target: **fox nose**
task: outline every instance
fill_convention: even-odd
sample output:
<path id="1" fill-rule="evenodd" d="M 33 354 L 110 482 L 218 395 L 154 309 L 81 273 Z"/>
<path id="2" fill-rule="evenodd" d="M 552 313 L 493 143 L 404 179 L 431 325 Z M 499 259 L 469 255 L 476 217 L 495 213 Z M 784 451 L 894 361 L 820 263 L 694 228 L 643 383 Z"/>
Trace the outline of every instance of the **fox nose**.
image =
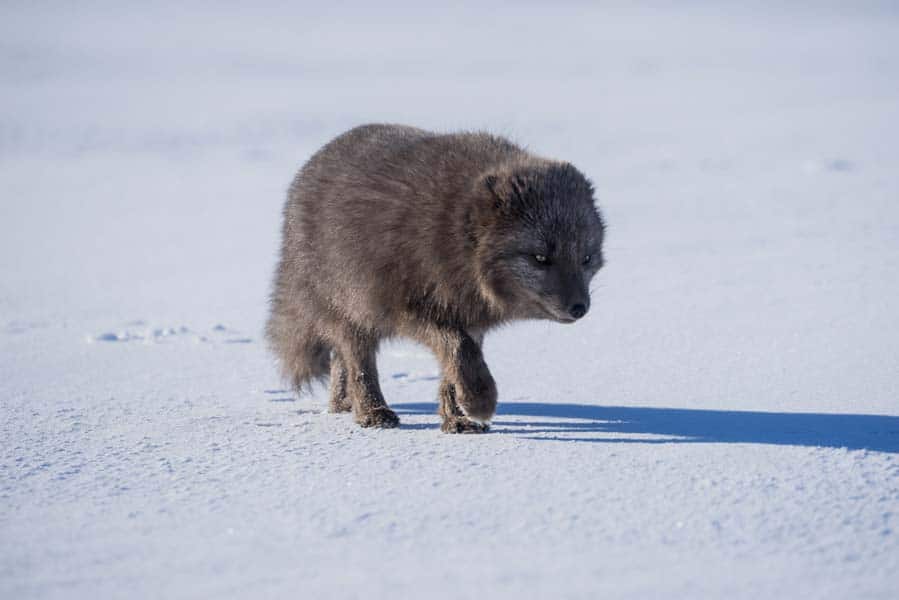
<path id="1" fill-rule="evenodd" d="M 572 305 L 569 309 L 569 313 L 574 319 L 578 319 L 584 316 L 587 312 L 587 308 L 585 304 L 577 303 Z"/>

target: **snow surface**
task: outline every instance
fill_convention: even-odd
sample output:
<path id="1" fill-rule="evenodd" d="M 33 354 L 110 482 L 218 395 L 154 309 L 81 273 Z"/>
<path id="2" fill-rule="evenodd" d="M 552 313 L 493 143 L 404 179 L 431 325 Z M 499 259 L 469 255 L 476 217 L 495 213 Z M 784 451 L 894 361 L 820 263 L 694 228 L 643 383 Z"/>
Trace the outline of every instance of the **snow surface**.
<path id="1" fill-rule="evenodd" d="M 622 5 L 462 3 L 451 9 L 381 3 L 256 6 L 3 2 L 0 16 L 0 598 L 710 598 L 896 598 L 899 579 L 899 14 L 889 3 L 711 5 L 695 2 L 641 9 Z M 536 323 L 511 326 L 487 338 L 486 355 L 499 385 L 501 406 L 490 435 L 442 436 L 434 410 L 438 371 L 428 352 L 410 343 L 391 343 L 380 357 L 384 393 L 403 418 L 398 431 L 361 430 L 345 415 L 326 415 L 326 391 L 298 400 L 280 384 L 261 337 L 284 192 L 295 170 L 318 146 L 348 127 L 370 121 L 402 122 L 440 130 L 487 128 L 513 137 L 540 153 L 569 159 L 593 178 L 609 224 L 608 265 L 598 278 L 591 315 L 575 326 Z"/>

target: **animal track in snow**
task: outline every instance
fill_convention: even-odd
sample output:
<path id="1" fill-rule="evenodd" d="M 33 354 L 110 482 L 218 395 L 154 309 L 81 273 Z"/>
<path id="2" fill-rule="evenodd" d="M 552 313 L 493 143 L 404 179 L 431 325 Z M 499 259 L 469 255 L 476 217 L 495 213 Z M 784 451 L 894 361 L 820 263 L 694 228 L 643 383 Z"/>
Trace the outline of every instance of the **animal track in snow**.
<path id="1" fill-rule="evenodd" d="M 442 378 L 439 374 L 430 373 L 404 372 L 401 371 L 391 374 L 392 379 L 401 381 L 403 383 L 409 383 L 421 381 L 434 381 Z"/>
<path id="2" fill-rule="evenodd" d="M 7 323 L 3 328 L 4 333 L 13 335 L 27 333 L 35 329 L 47 328 L 47 323 L 36 321 L 25 321 L 15 320 Z"/>
<path id="3" fill-rule="evenodd" d="M 857 165 L 851 161 L 843 158 L 834 158 L 832 159 L 809 159 L 805 161 L 802 166 L 803 170 L 807 173 L 830 172 L 836 172 L 847 173 L 857 170 Z"/>
<path id="4" fill-rule="evenodd" d="M 87 336 L 88 343 L 98 342 L 141 342 L 145 344 L 162 344 L 186 341 L 201 344 L 207 343 L 246 344 L 253 343 L 253 339 L 242 335 L 239 331 L 230 328 L 222 324 L 216 324 L 208 332 L 198 331 L 183 325 L 175 327 L 154 327 L 141 320 L 126 323 L 122 328 Z"/>

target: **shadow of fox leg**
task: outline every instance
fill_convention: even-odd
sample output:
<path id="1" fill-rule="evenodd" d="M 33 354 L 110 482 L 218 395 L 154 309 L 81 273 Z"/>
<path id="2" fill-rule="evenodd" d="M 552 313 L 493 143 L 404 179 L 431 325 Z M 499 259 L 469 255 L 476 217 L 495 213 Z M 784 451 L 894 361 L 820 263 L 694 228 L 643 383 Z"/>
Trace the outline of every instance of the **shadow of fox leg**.
<path id="1" fill-rule="evenodd" d="M 355 336 L 341 347 L 340 353 L 346 372 L 347 395 L 351 401 L 355 420 L 362 427 L 373 427 L 390 428 L 398 426 L 400 418 L 387 406 L 380 389 L 375 357 L 376 351 L 376 344 Z"/>
<path id="2" fill-rule="evenodd" d="M 340 354 L 333 350 L 331 355 L 330 376 L 330 390 L 329 411 L 333 413 L 348 412 L 352 411 L 352 402 L 347 393 L 347 372 Z"/>
<path id="3" fill-rule="evenodd" d="M 426 342 L 434 349 L 441 364 L 446 385 L 441 385 L 440 400 L 442 414 L 445 418 L 453 413 L 451 407 L 456 406 L 466 418 L 481 422 L 489 421 L 495 412 L 497 399 L 495 382 L 484 361 L 477 339 L 463 330 L 441 329 L 436 331 L 431 331 Z M 447 429 L 454 430 L 453 424 L 446 424 Z"/>

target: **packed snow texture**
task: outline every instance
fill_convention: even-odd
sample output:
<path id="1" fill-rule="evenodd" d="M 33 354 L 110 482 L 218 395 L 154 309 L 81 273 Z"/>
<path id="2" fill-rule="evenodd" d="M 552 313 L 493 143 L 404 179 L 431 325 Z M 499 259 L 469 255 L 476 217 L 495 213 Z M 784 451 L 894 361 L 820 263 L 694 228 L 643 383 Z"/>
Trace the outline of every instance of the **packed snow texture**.
<path id="1" fill-rule="evenodd" d="M 3 2 L 0 19 L 0 598 L 27 598 L 895 598 L 899 584 L 899 17 L 889 3 L 660 4 L 652 8 L 584 3 L 405 5 L 324 3 L 257 6 Z M 279 239 L 281 203 L 294 170 L 333 135 L 364 122 L 400 122 L 438 130 L 486 129 L 509 136 L 538 153 L 570 160 L 594 180 L 609 227 L 607 266 L 595 280 L 592 313 L 575 326 L 527 322 L 488 335 L 485 353 L 499 386 L 501 406 L 489 435 L 443 436 L 434 408 L 439 371 L 428 351 L 407 341 L 387 344 L 379 358 L 383 390 L 403 420 L 397 431 L 360 430 L 349 415 L 327 415 L 325 388 L 299 399 L 280 382 L 261 335 Z"/>

